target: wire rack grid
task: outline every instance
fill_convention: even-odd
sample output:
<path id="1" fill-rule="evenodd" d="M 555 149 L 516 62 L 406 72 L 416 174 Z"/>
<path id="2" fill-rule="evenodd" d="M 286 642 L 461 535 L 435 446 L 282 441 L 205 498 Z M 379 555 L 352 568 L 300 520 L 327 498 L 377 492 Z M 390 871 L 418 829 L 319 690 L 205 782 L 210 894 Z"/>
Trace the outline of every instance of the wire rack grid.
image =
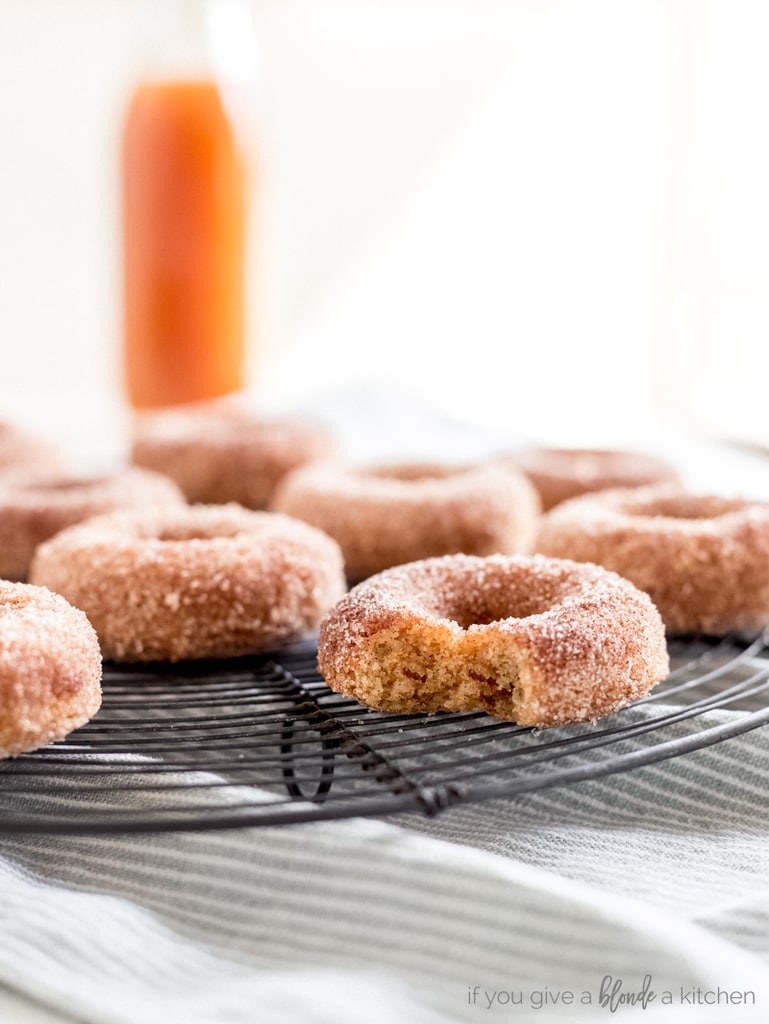
<path id="1" fill-rule="evenodd" d="M 733 638 L 690 637 L 671 642 L 671 675 L 643 700 L 596 723 L 546 730 L 526 729 L 481 713 L 410 715 L 376 713 L 328 689 L 315 668 L 315 647 L 307 643 L 278 654 L 228 662 L 140 668 L 105 666 L 103 708 L 94 719 L 63 742 L 0 764 L 0 833 L 88 834 L 256 826 L 408 811 L 432 815 L 459 803 L 520 794 L 627 770 L 727 740 L 769 722 L 769 652 L 766 635 L 749 643 Z"/>

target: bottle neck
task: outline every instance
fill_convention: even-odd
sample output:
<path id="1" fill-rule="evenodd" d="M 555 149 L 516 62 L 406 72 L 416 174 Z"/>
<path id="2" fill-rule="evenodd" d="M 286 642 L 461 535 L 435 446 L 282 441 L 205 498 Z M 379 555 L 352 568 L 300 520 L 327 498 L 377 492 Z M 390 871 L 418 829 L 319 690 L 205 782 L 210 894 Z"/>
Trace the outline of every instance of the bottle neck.
<path id="1" fill-rule="evenodd" d="M 141 72 L 145 80 L 161 79 L 166 80 L 194 80 L 212 78 L 214 74 L 214 63 L 212 55 L 209 24 L 210 6 L 209 0 L 138 0 L 139 29 L 142 39 L 143 58 Z"/>
<path id="2" fill-rule="evenodd" d="M 137 68 L 139 82 L 145 85 L 175 82 L 211 82 L 215 84 L 242 146 L 249 150 L 258 132 L 259 80 L 260 62 L 255 30 L 248 0 L 136 0 L 142 59 Z"/>

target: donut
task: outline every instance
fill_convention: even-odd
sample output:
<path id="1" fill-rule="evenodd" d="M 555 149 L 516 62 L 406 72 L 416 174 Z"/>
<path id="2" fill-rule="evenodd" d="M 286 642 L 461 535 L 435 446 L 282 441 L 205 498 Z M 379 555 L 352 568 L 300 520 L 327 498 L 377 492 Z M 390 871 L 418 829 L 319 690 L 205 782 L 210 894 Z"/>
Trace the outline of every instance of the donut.
<path id="1" fill-rule="evenodd" d="M 90 719 L 101 706 L 101 656 L 96 634 L 83 613 L 73 607 L 62 597 L 44 588 L 0 580 L 0 759 L 28 752 L 63 738 Z"/>
<path id="2" fill-rule="evenodd" d="M 41 438 L 37 437 L 6 421 L 0 421 L 0 471 L 21 466 L 44 466 L 49 467 L 58 466 L 59 458 L 54 446 Z"/>
<path id="3" fill-rule="evenodd" d="M 547 555 L 598 563 L 624 576 L 649 595 L 661 613 L 669 633 L 700 632 L 717 635 L 730 632 L 755 633 L 769 624 L 769 504 L 742 499 L 690 494 L 674 487 L 615 490 L 573 499 L 544 515 L 536 549 Z"/>
<path id="4" fill-rule="evenodd" d="M 546 511 L 564 501 L 584 493 L 624 487 L 636 487 L 679 482 L 679 474 L 675 468 L 663 460 L 652 455 L 635 452 L 612 450 L 538 448 L 504 457 L 504 463 L 526 474 L 536 488 Z"/>
<path id="5" fill-rule="evenodd" d="M 492 466 L 413 465 L 356 469 L 333 466 L 313 466 L 294 472 L 279 486 L 273 505 L 276 510 L 298 517 L 325 531 L 342 546 L 348 578 L 357 581 L 392 566 L 428 557 L 460 552 L 481 555 L 527 551 L 533 542 L 541 509 L 536 493 L 524 476 Z"/>
<path id="6" fill-rule="evenodd" d="M 172 410 L 141 416 L 137 422 L 131 456 L 134 464 L 164 473 L 176 481 L 190 503 L 222 504 L 235 502 L 252 509 L 269 508 L 276 485 L 289 472 L 305 464 L 327 458 L 334 454 L 334 443 L 329 433 L 317 426 L 288 420 L 268 420 L 218 402 L 214 407 L 202 406 Z"/>
<path id="7" fill-rule="evenodd" d="M 128 510 L 97 517 L 60 533 L 39 548 L 32 563 L 31 580 L 50 587 L 85 611 L 98 634 L 106 659 L 137 662 L 234 657 L 282 646 L 317 628 L 321 617 L 345 590 L 340 550 L 330 538 L 307 525 L 284 516 L 247 510 L 237 505 L 200 506 L 145 511 Z"/>
<path id="8" fill-rule="evenodd" d="M 88 477 L 44 470 L 15 471 L 0 475 L 0 577 L 20 581 L 27 579 L 32 555 L 40 543 L 66 527 L 97 514 L 120 508 L 150 505 L 185 505 L 184 498 L 174 482 L 162 475 L 138 469 L 126 469 L 114 473 Z"/>
<path id="9" fill-rule="evenodd" d="M 663 624 L 649 598 L 624 579 L 597 566 L 524 555 L 480 557 L 457 555 L 419 561 L 385 571 L 352 589 L 332 610 L 320 628 L 318 665 L 329 687 L 376 709 L 395 712 L 486 711 L 493 716 L 528 726 L 547 727 L 597 719 L 646 694 L 669 671 Z"/>

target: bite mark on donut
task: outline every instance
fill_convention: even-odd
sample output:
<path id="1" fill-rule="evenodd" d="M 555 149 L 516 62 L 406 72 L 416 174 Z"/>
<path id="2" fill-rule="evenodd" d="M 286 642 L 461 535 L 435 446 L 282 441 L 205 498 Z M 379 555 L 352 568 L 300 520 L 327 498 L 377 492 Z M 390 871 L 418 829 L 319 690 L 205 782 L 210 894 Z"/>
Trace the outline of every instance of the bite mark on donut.
<path id="1" fill-rule="evenodd" d="M 379 710 L 400 712 L 483 711 L 521 725 L 543 727 L 597 719 L 642 696 L 669 671 L 662 621 L 648 597 L 621 578 L 594 565 L 525 556 L 492 556 L 487 559 L 458 555 L 412 563 L 385 572 L 354 589 L 335 607 L 320 628 L 319 667 L 330 687 Z"/>

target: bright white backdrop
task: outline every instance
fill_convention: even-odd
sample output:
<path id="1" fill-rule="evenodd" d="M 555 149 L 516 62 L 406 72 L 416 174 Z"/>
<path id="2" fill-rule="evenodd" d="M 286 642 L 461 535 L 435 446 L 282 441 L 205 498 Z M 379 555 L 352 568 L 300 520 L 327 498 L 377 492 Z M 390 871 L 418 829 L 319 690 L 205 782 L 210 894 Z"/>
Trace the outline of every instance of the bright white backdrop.
<path id="1" fill-rule="evenodd" d="M 638 437 L 673 420 L 746 436 L 760 433 L 759 386 L 766 360 L 760 338 L 769 280 L 755 228 L 765 213 L 766 156 L 751 132 L 767 74 L 761 55 L 762 7 L 753 0 L 699 2 L 672 0 L 503 2 L 499 0 L 254 0 L 250 5 L 260 50 L 259 84 L 251 96 L 256 115 L 250 349 L 250 378 L 263 404 L 279 408 L 300 404 L 331 388 L 406 383 L 421 401 L 475 421 L 553 440 L 607 442 Z M 122 423 L 117 165 L 120 113 L 138 61 L 131 0 L 4 0 L 0 5 L 0 332 L 0 412 L 60 426 L 63 417 L 80 438 Z"/>

